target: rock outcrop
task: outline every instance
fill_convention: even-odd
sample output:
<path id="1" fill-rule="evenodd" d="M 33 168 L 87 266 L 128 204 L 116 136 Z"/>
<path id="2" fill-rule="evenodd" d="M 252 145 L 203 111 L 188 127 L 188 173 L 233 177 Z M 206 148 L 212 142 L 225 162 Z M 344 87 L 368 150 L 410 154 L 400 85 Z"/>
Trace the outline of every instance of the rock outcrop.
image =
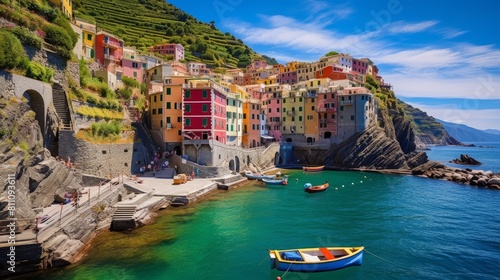
<path id="1" fill-rule="evenodd" d="M 440 163 L 432 161 L 430 161 L 412 169 L 412 174 L 419 175 L 434 179 L 440 179 L 480 187 L 500 190 L 500 174 L 494 174 L 490 171 L 466 169 L 457 169 L 448 167 Z"/>
<path id="2" fill-rule="evenodd" d="M 333 145 L 323 158 L 326 165 L 347 168 L 387 169 L 407 169 L 409 168 L 406 162 L 406 158 L 398 142 L 393 138 L 388 137 L 383 129 L 376 126 L 372 126 L 362 132 L 355 135 L 338 145 Z"/>
<path id="3" fill-rule="evenodd" d="M 460 158 L 457 158 L 449 162 L 452 163 L 466 165 L 481 165 L 481 162 L 480 162 L 466 154 L 461 154 Z"/>

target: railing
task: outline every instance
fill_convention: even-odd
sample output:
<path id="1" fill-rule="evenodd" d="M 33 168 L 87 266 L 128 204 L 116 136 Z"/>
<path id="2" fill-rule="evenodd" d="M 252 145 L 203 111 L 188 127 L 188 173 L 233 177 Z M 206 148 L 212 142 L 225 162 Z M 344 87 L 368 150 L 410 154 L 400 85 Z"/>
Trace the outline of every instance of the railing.
<path id="1" fill-rule="evenodd" d="M 295 114 L 295 111 L 289 111 L 288 110 L 287 115 L 294 116 L 295 116 L 296 112 Z"/>
<path id="2" fill-rule="evenodd" d="M 115 57 L 114 55 L 107 54 L 104 54 L 105 59 L 111 60 L 118 61 L 122 58 L 118 56 Z"/>
<path id="3" fill-rule="evenodd" d="M 352 105 L 353 104 L 353 100 L 344 100 L 346 101 L 342 101 L 341 100 L 340 105 Z"/>
<path id="4" fill-rule="evenodd" d="M 115 48 L 119 48 L 121 47 L 120 43 L 108 40 L 103 40 L 103 44 L 110 46 L 117 47 Z"/>

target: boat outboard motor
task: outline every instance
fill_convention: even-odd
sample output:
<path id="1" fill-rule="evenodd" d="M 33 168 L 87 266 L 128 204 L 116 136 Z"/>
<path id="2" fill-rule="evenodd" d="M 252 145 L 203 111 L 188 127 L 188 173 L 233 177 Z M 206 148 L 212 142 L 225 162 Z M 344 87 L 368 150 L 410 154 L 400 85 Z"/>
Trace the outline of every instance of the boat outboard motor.
<path id="1" fill-rule="evenodd" d="M 305 184 L 304 185 L 304 189 L 306 189 L 313 186 L 312 185 L 311 183 L 307 183 Z"/>

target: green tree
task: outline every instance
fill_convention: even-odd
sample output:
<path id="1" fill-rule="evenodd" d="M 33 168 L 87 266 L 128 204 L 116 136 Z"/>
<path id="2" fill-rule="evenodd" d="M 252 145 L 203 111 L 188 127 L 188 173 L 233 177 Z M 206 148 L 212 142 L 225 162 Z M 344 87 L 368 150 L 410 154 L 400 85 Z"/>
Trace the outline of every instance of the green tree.
<path id="1" fill-rule="evenodd" d="M 6 31 L 0 29 L 0 69 L 11 69 L 21 64 L 26 56 L 25 52 L 18 38 Z"/>
<path id="2" fill-rule="evenodd" d="M 327 56 L 331 56 L 336 55 L 339 53 L 335 51 L 331 51 L 326 54 L 324 55 Z"/>

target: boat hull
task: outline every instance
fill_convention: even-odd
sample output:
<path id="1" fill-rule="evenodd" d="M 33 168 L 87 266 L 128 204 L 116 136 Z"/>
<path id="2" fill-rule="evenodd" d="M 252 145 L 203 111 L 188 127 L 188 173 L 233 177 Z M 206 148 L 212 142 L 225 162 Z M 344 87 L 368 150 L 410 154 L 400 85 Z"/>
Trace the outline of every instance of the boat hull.
<path id="1" fill-rule="evenodd" d="M 250 174 L 245 174 L 246 177 L 251 180 L 257 180 L 262 181 L 263 179 L 267 179 L 269 180 L 274 179 L 275 176 L 273 175 L 266 175 Z"/>
<path id="2" fill-rule="evenodd" d="M 324 168 L 324 166 L 319 166 L 315 167 L 303 167 L 303 170 L 309 172 L 318 172 L 323 170 Z"/>
<path id="3" fill-rule="evenodd" d="M 270 251 L 271 263 L 271 267 L 281 271 L 308 272 L 316 272 L 336 270 L 352 266 L 360 266 L 363 260 L 364 248 L 354 254 L 344 257 L 336 259 L 325 261 L 309 262 L 288 260 L 284 260 L 275 256 L 280 251 Z"/>
<path id="4" fill-rule="evenodd" d="M 305 188 L 304 189 L 305 192 L 311 193 L 322 192 L 326 190 L 329 186 L 329 184 L 327 183 L 325 184 L 316 186 L 312 186 Z"/>
<path id="5" fill-rule="evenodd" d="M 262 181 L 267 185 L 286 185 L 285 180 L 273 180 L 263 179 Z"/>

